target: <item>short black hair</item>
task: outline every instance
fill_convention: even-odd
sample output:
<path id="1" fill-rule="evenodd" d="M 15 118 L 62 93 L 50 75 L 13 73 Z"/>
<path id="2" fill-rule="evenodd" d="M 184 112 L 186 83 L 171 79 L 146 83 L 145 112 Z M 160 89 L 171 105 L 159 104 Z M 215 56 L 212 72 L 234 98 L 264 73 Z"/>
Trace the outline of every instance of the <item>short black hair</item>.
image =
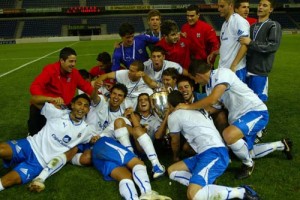
<path id="1" fill-rule="evenodd" d="M 175 107 L 180 103 L 185 103 L 185 100 L 182 93 L 177 90 L 173 90 L 172 92 L 168 94 L 168 102 L 174 107 Z"/>
<path id="2" fill-rule="evenodd" d="M 165 36 L 166 36 L 172 32 L 179 32 L 179 28 L 176 22 L 172 20 L 167 20 L 163 21 L 163 22 L 161 26 L 161 34 Z"/>
<path id="3" fill-rule="evenodd" d="M 178 75 L 177 83 L 177 87 L 179 83 L 182 82 L 188 82 L 192 88 L 193 87 L 195 86 L 194 81 L 190 78 L 186 76 L 182 75 L 180 75 L 179 77 Z"/>
<path id="4" fill-rule="evenodd" d="M 73 49 L 69 47 L 66 47 L 61 50 L 59 55 L 59 59 L 63 59 L 65 61 L 70 55 L 74 55 L 77 56 L 76 51 Z"/>
<path id="5" fill-rule="evenodd" d="M 234 4 L 234 8 L 237 9 L 241 6 L 241 3 L 249 3 L 249 0 L 235 0 Z"/>
<path id="6" fill-rule="evenodd" d="M 91 105 L 91 101 L 88 95 L 84 93 L 83 93 L 79 95 L 77 95 L 72 99 L 71 103 L 74 103 L 80 98 L 86 99 L 88 101 L 89 105 Z"/>
<path id="7" fill-rule="evenodd" d="M 85 69 L 80 69 L 78 70 L 83 79 L 87 79 L 91 78 L 91 76 L 89 72 Z"/>
<path id="8" fill-rule="evenodd" d="M 111 63 L 111 57 L 109 53 L 107 52 L 103 52 L 99 53 L 96 60 L 101 62 L 105 65 L 110 65 Z"/>
<path id="9" fill-rule="evenodd" d="M 162 77 L 165 76 L 170 76 L 173 78 L 171 79 L 176 79 L 176 81 L 179 75 L 178 71 L 176 71 L 178 70 L 172 67 L 169 68 L 165 69 L 162 73 Z"/>
<path id="10" fill-rule="evenodd" d="M 120 83 L 116 83 L 111 89 L 112 92 L 114 89 L 118 89 L 122 91 L 123 91 L 124 95 L 124 97 L 126 97 L 128 93 L 128 89 L 127 88 L 124 84 Z"/>
<path id="11" fill-rule="evenodd" d="M 211 66 L 206 62 L 202 60 L 192 60 L 190 65 L 188 71 L 192 76 L 195 76 L 197 73 L 202 74 L 203 74 L 209 71 L 210 69 L 211 71 Z"/>
<path id="12" fill-rule="evenodd" d="M 186 10 L 189 11 L 196 11 L 197 16 L 200 12 L 199 10 L 199 6 L 197 5 L 191 4 L 193 5 L 189 5 Z"/>
<path id="13" fill-rule="evenodd" d="M 127 35 L 131 35 L 135 33 L 135 29 L 133 25 L 131 23 L 125 22 L 124 24 L 123 22 L 119 28 L 119 34 L 122 38 L 123 37 Z"/>
<path id="14" fill-rule="evenodd" d="M 133 61 L 130 65 L 137 66 L 138 71 L 144 71 L 144 63 L 143 62 L 139 60 L 137 60 Z"/>
<path id="15" fill-rule="evenodd" d="M 166 50 L 160 46 L 154 46 L 151 51 L 151 55 L 153 52 L 161 52 L 164 56 L 166 54 Z"/>

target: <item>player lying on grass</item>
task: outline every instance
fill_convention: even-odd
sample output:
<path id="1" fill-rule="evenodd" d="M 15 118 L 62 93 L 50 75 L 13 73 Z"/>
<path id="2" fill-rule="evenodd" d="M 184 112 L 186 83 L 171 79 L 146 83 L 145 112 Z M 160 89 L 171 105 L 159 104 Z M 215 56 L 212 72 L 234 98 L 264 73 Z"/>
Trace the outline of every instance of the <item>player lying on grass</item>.
<path id="1" fill-rule="evenodd" d="M 66 159 L 66 157 L 60 155 L 81 143 L 87 143 L 91 141 L 95 141 L 98 137 L 95 133 L 94 129 L 85 123 L 83 119 L 89 111 L 90 103 L 89 97 L 84 93 L 73 98 L 71 105 L 71 110 L 64 110 L 56 108 L 53 104 L 47 103 L 42 107 L 41 113 L 45 116 L 47 120 L 45 125 L 38 133 L 33 136 L 29 136 L 25 139 L 13 140 L 6 142 L 0 142 L 0 157 L 3 161 L 5 167 L 13 167 L 13 170 L 1 177 L 0 182 L 0 191 L 17 184 L 26 184 L 38 175 L 55 156 L 58 161 Z"/>

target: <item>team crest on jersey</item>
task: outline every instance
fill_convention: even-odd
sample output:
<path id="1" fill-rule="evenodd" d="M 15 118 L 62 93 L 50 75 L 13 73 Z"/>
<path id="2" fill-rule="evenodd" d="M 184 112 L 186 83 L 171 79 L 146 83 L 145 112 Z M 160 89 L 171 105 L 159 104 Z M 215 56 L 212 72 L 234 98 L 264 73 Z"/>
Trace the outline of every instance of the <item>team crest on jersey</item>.
<path id="1" fill-rule="evenodd" d="M 185 43 L 183 42 L 181 42 L 180 45 L 181 47 L 185 47 Z"/>
<path id="2" fill-rule="evenodd" d="M 138 51 L 140 55 L 141 54 L 143 53 L 143 49 L 139 49 Z"/>
<path id="3" fill-rule="evenodd" d="M 201 37 L 201 34 L 199 33 L 197 33 L 196 37 L 199 38 Z"/>
<path id="4" fill-rule="evenodd" d="M 80 138 L 82 135 L 82 133 L 79 133 L 77 137 Z"/>
<path id="5" fill-rule="evenodd" d="M 237 33 L 238 35 L 239 36 L 243 34 L 245 32 L 239 29 Z"/>
<path id="6" fill-rule="evenodd" d="M 67 143 L 71 141 L 71 137 L 67 135 L 65 135 L 62 140 L 63 140 L 63 142 Z"/>

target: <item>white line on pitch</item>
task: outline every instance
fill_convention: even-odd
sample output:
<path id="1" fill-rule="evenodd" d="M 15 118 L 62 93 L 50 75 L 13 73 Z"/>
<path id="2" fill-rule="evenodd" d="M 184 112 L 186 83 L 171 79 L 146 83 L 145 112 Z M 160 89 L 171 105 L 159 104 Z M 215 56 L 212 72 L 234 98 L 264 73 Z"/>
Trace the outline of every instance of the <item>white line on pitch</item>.
<path id="1" fill-rule="evenodd" d="M 44 58 L 55 53 L 60 51 L 62 49 L 57 49 L 59 50 L 54 51 L 39 58 L 31 61 L 20 66 L 14 69 L 0 75 L 0 79 L 1 78 L 13 72 L 23 68 L 23 67 L 27 67 L 26 66 L 31 64 Z M 73 46 L 75 44 L 79 42 L 76 42 L 74 43 L 68 46 Z"/>

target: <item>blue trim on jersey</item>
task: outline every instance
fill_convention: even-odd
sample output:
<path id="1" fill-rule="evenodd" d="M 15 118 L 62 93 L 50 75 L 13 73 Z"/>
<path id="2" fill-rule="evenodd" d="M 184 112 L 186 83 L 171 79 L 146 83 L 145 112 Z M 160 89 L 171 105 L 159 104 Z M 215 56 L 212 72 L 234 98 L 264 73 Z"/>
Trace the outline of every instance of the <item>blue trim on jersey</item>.
<path id="1" fill-rule="evenodd" d="M 240 80 L 245 83 L 246 83 L 247 70 L 245 66 L 244 68 L 237 70 L 235 73 Z"/>

